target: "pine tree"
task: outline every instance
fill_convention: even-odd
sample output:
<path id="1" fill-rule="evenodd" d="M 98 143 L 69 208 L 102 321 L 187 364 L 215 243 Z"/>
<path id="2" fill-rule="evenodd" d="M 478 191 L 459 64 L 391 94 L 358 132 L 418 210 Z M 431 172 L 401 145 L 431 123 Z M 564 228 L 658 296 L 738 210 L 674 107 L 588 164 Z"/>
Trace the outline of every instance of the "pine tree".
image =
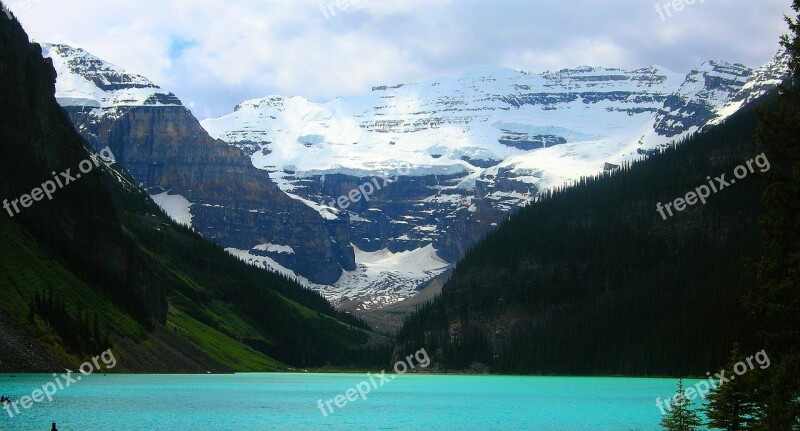
<path id="1" fill-rule="evenodd" d="M 755 418 L 757 411 L 750 392 L 750 384 L 747 380 L 748 374 L 714 388 L 708 398 L 708 405 L 705 412 L 709 420 L 708 427 L 730 431 L 745 431 L 753 429 L 751 425 Z M 732 370 L 737 362 L 743 360 L 743 356 L 739 353 L 738 346 L 734 346 L 731 358 L 725 369 Z"/>
<path id="2" fill-rule="evenodd" d="M 682 379 L 678 381 L 678 388 L 676 395 L 673 399 L 675 401 L 668 412 L 661 421 L 661 427 L 667 431 L 694 431 L 698 430 L 702 423 L 696 411 L 691 408 L 692 400 L 685 397 L 685 394 Z"/>

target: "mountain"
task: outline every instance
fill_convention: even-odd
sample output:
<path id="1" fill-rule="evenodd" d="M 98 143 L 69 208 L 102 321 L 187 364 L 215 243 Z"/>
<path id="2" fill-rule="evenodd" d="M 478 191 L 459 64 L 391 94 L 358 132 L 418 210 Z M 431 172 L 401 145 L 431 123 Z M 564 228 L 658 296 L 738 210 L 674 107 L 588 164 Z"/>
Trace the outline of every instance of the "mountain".
<path id="1" fill-rule="evenodd" d="M 95 151 L 76 133 L 68 115 L 56 102 L 56 71 L 51 60 L 42 58 L 43 46 L 30 43 L 19 22 L 0 13 L 0 194 L 4 207 L 0 222 L 0 311 L 0 370 L 50 372 L 74 366 L 110 347 L 119 361 L 118 372 L 208 372 L 287 370 L 292 367 L 345 366 L 383 363 L 386 349 L 379 347 L 385 340 L 366 330 L 366 324 L 335 310 L 323 297 L 281 276 L 245 264 L 190 229 L 171 221 L 107 151 Z M 173 109 L 174 97 L 152 95 L 153 88 L 142 79 L 109 73 L 93 80 L 115 91 L 111 99 L 93 98 L 99 105 L 140 101 Z M 45 198 L 41 190 L 57 180 L 58 188 Z M 232 187 L 228 192 L 245 195 L 245 190 Z M 74 100 L 91 100 L 73 93 Z M 165 169 L 154 165 L 153 172 Z"/>
<path id="2" fill-rule="evenodd" d="M 108 145 L 122 153 L 121 162 L 164 208 L 241 259 L 284 274 L 319 292 L 342 309 L 373 319 L 385 308 L 412 297 L 447 272 L 475 243 L 543 191 L 642 157 L 730 116 L 750 100 L 775 87 L 785 75 L 786 55 L 780 52 L 770 67 L 754 71 L 742 65 L 710 60 L 684 77 L 656 66 L 635 70 L 588 67 L 536 74 L 495 67 L 474 68 L 459 75 L 416 83 L 374 87 L 370 93 L 317 104 L 301 97 L 274 96 L 243 102 L 229 115 L 197 122 L 170 94 L 77 48 L 45 47 L 58 69 L 57 95 L 79 131 L 96 148 Z M 249 178 L 247 197 L 229 193 L 231 180 L 182 161 L 196 156 L 202 166 L 232 163 Z M 353 203 L 346 197 L 369 184 L 378 185 L 366 199 L 356 193 Z M 258 199 L 262 193 L 285 205 L 279 209 Z M 133 100 L 133 106 L 114 104 L 113 100 Z M 93 82 L 114 83 L 105 91 Z M 192 125 L 175 130 L 174 123 Z M 236 148 L 225 150 L 221 140 Z"/>
<path id="3" fill-rule="evenodd" d="M 248 249 L 271 243 L 283 245 L 293 252 L 279 254 L 275 259 L 317 283 L 332 283 L 339 279 L 343 269 L 355 269 L 354 253 L 347 238 L 346 222 L 335 219 L 325 219 L 306 205 L 285 195 L 274 183 L 266 171 L 255 169 L 247 158 L 236 148 L 209 137 L 189 111 L 174 94 L 165 92 L 144 77 L 130 74 L 81 50 L 64 45 L 43 44 L 42 55 L 51 59 L 58 75 L 56 96 L 83 137 L 97 150 L 109 147 L 122 165 L 174 219 L 191 226 L 206 237 L 228 247 Z"/>
<path id="4" fill-rule="evenodd" d="M 457 265 L 438 297 L 410 317 L 400 331 L 397 357 L 424 346 L 443 370 L 477 369 L 510 374 L 701 376 L 725 362 L 734 342 L 747 352 L 763 348 L 756 338 L 757 325 L 740 300 L 756 286 L 754 264 L 764 251 L 758 220 L 765 214 L 763 181 L 771 163 L 757 150 L 754 138 L 758 116 L 752 103 L 721 123 L 633 164 L 626 162 L 617 169 L 547 193 L 517 213 L 472 249 Z M 670 218 L 660 216 L 657 204 L 671 202 L 724 173 L 730 184 L 707 198 Z M 755 166 L 751 175 L 733 177 L 736 166 Z M 764 109 L 773 109 L 768 99 Z"/>
<path id="5" fill-rule="evenodd" d="M 272 96 L 240 103 L 231 114 L 201 122 L 211 135 L 235 145 L 250 155 L 255 166 L 268 172 L 285 193 L 303 199 L 323 214 L 343 210 L 332 202 L 375 177 L 397 179 L 366 201 L 348 204 L 352 245 L 361 252 L 356 259 L 362 274 L 372 269 L 373 274 L 355 282 L 346 276 L 332 287 L 318 287 L 331 300 L 363 312 L 389 305 L 415 294 L 423 281 L 447 270 L 450 265 L 436 265 L 439 259 L 449 264 L 457 261 L 469 248 L 521 206 L 548 189 L 619 166 L 726 118 L 752 99 L 774 88 L 786 75 L 786 55 L 780 52 L 770 67 L 756 73 L 742 65 L 710 60 L 684 77 L 659 67 L 628 70 L 588 67 L 536 74 L 495 67 L 474 68 L 460 75 L 410 84 L 374 87 L 368 94 L 315 103 L 300 97 Z M 415 253 L 431 245 L 436 253 L 425 260 L 427 268 L 439 268 L 415 278 L 398 272 L 375 270 L 368 253 Z"/>

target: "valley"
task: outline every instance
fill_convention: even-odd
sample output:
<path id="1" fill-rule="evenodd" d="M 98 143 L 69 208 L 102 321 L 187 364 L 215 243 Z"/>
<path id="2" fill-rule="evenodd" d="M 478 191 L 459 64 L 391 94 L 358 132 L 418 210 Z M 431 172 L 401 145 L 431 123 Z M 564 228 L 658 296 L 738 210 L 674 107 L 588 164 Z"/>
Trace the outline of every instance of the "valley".
<path id="1" fill-rule="evenodd" d="M 776 87 L 788 75 L 787 56 L 780 51 L 772 62 L 758 69 L 712 60 L 682 76 L 656 66 L 635 70 L 586 67 L 534 74 L 495 67 L 474 68 L 460 75 L 416 83 L 374 87 L 370 93 L 317 104 L 301 97 L 270 96 L 240 103 L 231 114 L 198 122 L 175 96 L 141 76 L 133 75 L 79 49 L 61 45 L 45 45 L 43 53 L 54 61 L 59 77 L 56 84 L 58 102 L 68 111 L 79 132 L 96 148 L 110 145 L 120 161 L 174 219 L 182 221 L 244 261 L 286 275 L 319 292 L 338 307 L 365 317 L 416 295 L 431 280 L 449 270 L 480 239 L 543 192 L 601 172 L 609 172 L 723 120 Z M 380 178 L 394 178 L 367 198 L 341 206 L 335 202 Z"/>

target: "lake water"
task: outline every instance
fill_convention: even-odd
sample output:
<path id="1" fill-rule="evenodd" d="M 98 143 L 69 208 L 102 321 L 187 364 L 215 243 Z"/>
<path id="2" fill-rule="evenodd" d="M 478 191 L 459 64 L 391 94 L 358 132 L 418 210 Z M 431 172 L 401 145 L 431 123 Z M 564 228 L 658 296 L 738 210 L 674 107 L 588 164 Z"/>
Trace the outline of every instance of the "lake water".
<path id="1" fill-rule="evenodd" d="M 235 375 L 101 375 L 89 376 L 57 393 L 52 402 L 43 401 L 11 419 L 5 410 L 0 410 L 0 430 L 48 431 L 53 420 L 61 431 L 112 430 L 116 431 L 257 430 L 577 430 L 596 431 L 657 430 L 661 414 L 655 403 L 655 397 L 669 397 L 676 389 L 676 381 L 668 379 L 402 375 L 371 391 L 365 401 L 360 397 L 325 417 L 318 407 L 318 400 L 329 400 L 364 381 L 367 375 L 353 374 L 239 374 Z M 0 378 L 0 393 L 17 400 L 56 378 L 49 375 L 20 375 L 15 379 L 3 374 Z"/>

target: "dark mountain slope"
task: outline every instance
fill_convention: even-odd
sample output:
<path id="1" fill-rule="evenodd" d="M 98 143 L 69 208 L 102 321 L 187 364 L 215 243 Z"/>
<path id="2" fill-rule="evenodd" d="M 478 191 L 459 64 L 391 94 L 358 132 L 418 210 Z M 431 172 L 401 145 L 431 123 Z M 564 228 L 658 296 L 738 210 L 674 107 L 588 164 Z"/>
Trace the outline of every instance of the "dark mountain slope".
<path id="1" fill-rule="evenodd" d="M 735 167 L 755 157 L 754 133 L 757 115 L 750 109 L 736 115 L 724 124 L 649 159 L 549 195 L 521 211 L 485 239 L 459 263 L 441 296 L 410 318 L 398 336 L 402 351 L 427 347 L 444 369 L 464 369 L 476 363 L 488 365 L 493 371 L 508 373 L 666 375 L 702 375 L 725 361 L 732 343 L 740 340 L 743 349 L 753 347 L 754 329 L 739 300 L 755 284 L 748 262 L 760 255 L 757 219 L 763 212 L 762 189 L 755 174 L 709 197 L 707 205 L 697 205 L 665 221 L 655 209 L 658 202 L 668 203 L 725 172 L 729 180 Z"/>
<path id="2" fill-rule="evenodd" d="M 364 326 L 360 322 L 336 312 L 323 298 L 278 275 L 247 266 L 193 232 L 172 223 L 126 175 L 100 161 L 96 169 L 56 191 L 52 200 L 42 199 L 12 217 L 4 210 L 0 218 L 0 312 L 3 321 L 14 323 L 0 339 L 0 360 L 4 370 L 50 370 L 54 362 L 74 367 L 78 359 L 112 346 L 123 371 L 204 371 L 285 369 L 289 365 L 300 366 L 345 365 L 375 361 L 374 351 L 363 347 L 371 335 L 351 325 Z M 51 172 L 78 171 L 79 163 L 93 155 L 54 98 L 55 72 L 38 45 L 30 43 L 19 23 L 1 14 L 0 25 L 0 199 L 15 201 L 54 177 Z M 32 336 L 51 356 L 35 364 L 19 352 L 30 340 Z"/>

